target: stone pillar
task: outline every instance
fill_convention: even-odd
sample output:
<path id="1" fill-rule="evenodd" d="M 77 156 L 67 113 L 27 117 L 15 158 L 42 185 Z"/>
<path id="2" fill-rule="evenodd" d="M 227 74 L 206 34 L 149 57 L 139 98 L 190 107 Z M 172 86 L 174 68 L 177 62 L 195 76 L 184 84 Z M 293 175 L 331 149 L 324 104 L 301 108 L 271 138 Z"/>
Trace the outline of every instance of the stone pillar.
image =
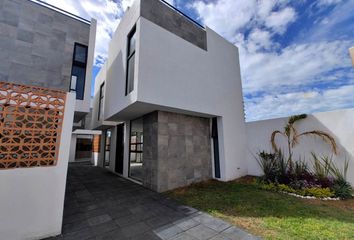
<path id="1" fill-rule="evenodd" d="M 143 185 L 156 191 L 161 192 L 188 185 L 194 183 L 204 181 L 212 178 L 210 126 L 210 119 L 168 112 L 157 111 L 144 116 L 144 146 Z"/>

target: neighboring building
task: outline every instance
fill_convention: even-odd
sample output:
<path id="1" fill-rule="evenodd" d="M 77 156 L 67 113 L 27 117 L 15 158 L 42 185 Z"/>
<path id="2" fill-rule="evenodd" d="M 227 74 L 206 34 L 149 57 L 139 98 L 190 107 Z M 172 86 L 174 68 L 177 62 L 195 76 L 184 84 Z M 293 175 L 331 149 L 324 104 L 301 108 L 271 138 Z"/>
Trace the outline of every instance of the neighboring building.
<path id="1" fill-rule="evenodd" d="M 352 61 L 352 64 L 354 68 L 354 46 L 350 48 L 349 51 Z"/>
<path id="2" fill-rule="evenodd" d="M 78 122 L 73 124 L 73 129 L 71 142 L 70 147 L 70 153 L 69 162 L 90 162 L 97 166 L 98 159 L 101 130 L 91 130 L 92 126 L 91 122 L 92 120 L 92 107 L 90 107 L 90 112 L 83 118 Z"/>
<path id="3" fill-rule="evenodd" d="M 96 30 L 96 20 L 88 21 L 37 0 L 0 0 L 0 193 L 0 233 L 1 239 L 38 239 L 61 234 L 65 187 L 69 155 L 70 141 L 73 125 L 73 119 L 77 123 L 83 120 L 90 111 L 90 94 Z"/>
<path id="4" fill-rule="evenodd" d="M 92 120 L 93 128 L 108 131 L 109 138 L 102 137 L 99 165 L 108 165 L 111 170 L 123 176 L 140 182 L 145 186 L 157 191 L 164 191 L 192 183 L 214 178 L 224 181 L 231 180 L 247 174 L 247 164 L 244 158 L 246 149 L 245 140 L 245 126 L 238 51 L 236 47 L 207 27 L 203 27 L 163 1 L 155 0 L 137 0 L 122 18 L 109 46 L 108 57 L 96 80 Z M 109 148 L 105 147 L 105 142 L 109 144 Z"/>

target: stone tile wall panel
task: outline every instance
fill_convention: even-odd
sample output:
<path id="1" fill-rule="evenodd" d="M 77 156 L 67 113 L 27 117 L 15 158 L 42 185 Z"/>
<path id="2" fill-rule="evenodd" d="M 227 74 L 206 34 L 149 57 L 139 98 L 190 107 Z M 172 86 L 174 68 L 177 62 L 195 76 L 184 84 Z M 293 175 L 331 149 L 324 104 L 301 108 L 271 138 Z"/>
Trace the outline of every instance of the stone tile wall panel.
<path id="1" fill-rule="evenodd" d="M 73 52 L 75 41 L 88 46 L 90 26 L 87 24 L 60 13 L 27 0 L 0 0 L 0 81 L 11 82 L 28 85 L 40 86 L 67 91 L 69 91 Z"/>

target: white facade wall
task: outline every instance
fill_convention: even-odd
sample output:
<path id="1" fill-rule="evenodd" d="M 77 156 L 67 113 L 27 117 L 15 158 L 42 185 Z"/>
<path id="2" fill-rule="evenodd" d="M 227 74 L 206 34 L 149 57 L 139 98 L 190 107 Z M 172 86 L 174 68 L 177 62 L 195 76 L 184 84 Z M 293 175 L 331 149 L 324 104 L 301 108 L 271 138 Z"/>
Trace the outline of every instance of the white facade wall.
<path id="1" fill-rule="evenodd" d="M 92 109 L 91 129 L 104 129 L 111 126 L 115 126 L 117 124 L 116 122 L 108 121 L 104 121 L 104 116 L 102 115 L 103 117 L 99 119 L 98 117 L 99 111 L 100 86 L 104 83 L 105 83 L 104 87 L 104 92 L 105 94 L 107 88 L 106 79 L 106 73 L 107 69 L 106 67 L 107 63 L 101 67 L 100 71 L 97 75 L 95 81 L 94 91 L 94 95 L 92 103 L 93 104 Z M 103 108 L 101 110 L 104 114 L 105 110 L 105 104 L 103 104 Z"/>
<path id="2" fill-rule="evenodd" d="M 139 31 L 140 26 L 137 23 L 140 13 L 140 1 L 135 1 L 131 8 L 126 12 L 114 34 L 109 45 L 108 58 L 106 61 L 106 85 L 105 83 L 106 91 L 104 116 L 106 120 L 110 117 L 136 102 L 137 100 L 137 85 L 138 81 L 139 51 L 140 46 Z M 137 37 L 135 61 L 135 82 L 134 91 L 127 96 L 125 96 L 126 82 L 126 72 L 127 50 L 127 43 L 128 37 L 127 37 L 136 24 L 137 29 Z"/>
<path id="3" fill-rule="evenodd" d="M 117 121 L 127 121 L 156 110 L 161 110 L 206 117 L 218 117 L 221 175 L 221 180 L 227 181 L 247 174 L 247 164 L 245 160 L 245 127 L 243 107 L 243 101 L 238 54 L 238 49 L 207 27 L 207 51 L 200 48 L 155 24 L 139 16 L 139 1 L 136 1 L 132 7 L 125 14 L 109 46 L 109 54 L 105 69 L 106 89 L 104 115 L 106 120 Z M 125 97 L 126 79 L 127 36 L 136 25 L 135 80 L 134 91 Z M 100 90 L 96 87 L 96 92 Z"/>
<path id="4" fill-rule="evenodd" d="M 221 172 L 221 180 L 230 180 L 243 175 L 247 173 L 247 166 L 244 160 L 245 138 L 245 132 L 242 89 L 240 74 L 238 49 L 232 44 L 228 42 L 213 31 L 207 27 L 207 52 L 167 31 L 147 20 L 140 18 L 140 36 L 138 88 L 138 101 L 175 109 L 180 109 L 196 115 L 217 116 L 218 120 L 220 154 Z"/>
<path id="5" fill-rule="evenodd" d="M 72 134 L 71 140 L 70 147 L 69 162 L 75 162 L 76 150 L 77 139 L 77 135 L 76 134 Z"/>
<path id="6" fill-rule="evenodd" d="M 66 180 L 68 163 L 71 134 L 75 103 L 75 94 L 69 93 L 67 94 L 64 118 L 62 129 L 57 166 L 49 167 L 26 168 L 3 170 L 0 171 L 0 239 L 13 240 L 38 239 L 58 235 L 61 233 Z"/>
<path id="7" fill-rule="evenodd" d="M 345 159 L 349 159 L 348 180 L 354 187 L 354 144 L 353 140 L 354 132 L 353 124 L 354 120 L 354 109 L 348 109 L 346 110 L 342 110 L 330 112 L 317 113 L 309 115 L 308 118 L 296 123 L 296 128 L 301 132 L 315 130 L 322 130 L 332 135 L 336 140 L 339 151 L 339 155 L 333 155 L 333 159 L 336 164 L 342 168 Z M 274 130 L 282 130 L 287 122 L 289 118 L 281 118 L 275 119 L 246 123 L 247 141 L 247 150 L 248 174 L 253 175 L 261 175 L 262 172 L 254 156 L 261 150 L 271 151 L 271 146 L 270 142 L 271 134 Z M 331 148 L 318 137 L 304 137 L 300 140 L 300 144 L 294 148 L 294 158 L 297 159 L 301 158 L 307 161 L 309 166 L 312 166 L 311 152 L 315 152 L 319 156 L 325 155 L 330 156 L 332 155 Z M 283 149 L 287 151 L 287 149 L 285 145 L 286 139 L 278 135 L 277 142 Z"/>

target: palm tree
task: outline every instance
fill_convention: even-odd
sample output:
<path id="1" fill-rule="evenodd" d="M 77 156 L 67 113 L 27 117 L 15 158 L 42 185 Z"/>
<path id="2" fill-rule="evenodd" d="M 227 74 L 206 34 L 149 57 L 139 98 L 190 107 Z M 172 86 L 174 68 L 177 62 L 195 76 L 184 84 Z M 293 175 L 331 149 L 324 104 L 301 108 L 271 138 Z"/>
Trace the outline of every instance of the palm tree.
<path id="1" fill-rule="evenodd" d="M 308 136 L 311 135 L 316 136 L 322 138 L 322 140 L 330 145 L 332 150 L 334 154 L 337 154 L 337 145 L 335 140 L 332 136 L 325 132 L 317 130 L 302 132 L 304 133 L 298 133 L 298 132 L 294 125 L 296 122 L 304 119 L 308 117 L 305 113 L 300 115 L 295 115 L 290 117 L 287 124 L 285 125 L 284 130 L 283 132 L 278 130 L 274 131 L 271 136 L 271 141 L 272 147 L 275 152 L 280 152 L 280 150 L 276 144 L 275 139 L 278 134 L 279 134 L 287 138 L 288 158 L 288 163 L 292 166 L 292 164 L 293 148 L 299 143 L 299 139 L 304 136 Z"/>

